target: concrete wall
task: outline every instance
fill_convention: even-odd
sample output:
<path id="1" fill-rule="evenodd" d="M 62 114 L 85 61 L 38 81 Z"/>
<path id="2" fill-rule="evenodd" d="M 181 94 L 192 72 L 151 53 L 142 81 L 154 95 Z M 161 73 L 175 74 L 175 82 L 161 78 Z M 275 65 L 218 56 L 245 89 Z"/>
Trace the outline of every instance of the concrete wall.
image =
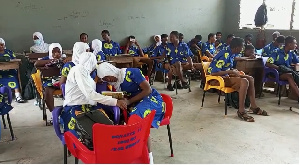
<path id="1" fill-rule="evenodd" d="M 244 38 L 244 36 L 250 33 L 251 35 L 252 33 L 254 37 L 253 41 L 255 45 L 255 43 L 256 37 L 258 33 L 258 30 L 243 29 L 241 30 L 239 29 L 240 9 L 240 5 L 239 7 L 240 1 L 241 0 L 226 0 L 225 11 L 225 21 L 226 23 L 223 28 L 224 30 L 224 35 L 225 33 L 223 40 L 227 40 L 226 39 L 227 34 L 233 33 L 234 34 L 237 36 Z M 299 41 L 299 30 L 278 30 L 281 34 L 287 36 L 287 35 L 291 35 L 297 38 L 298 43 Z M 267 43 L 268 43 L 272 41 L 272 33 L 277 30 L 266 30 L 266 35 Z"/>
<path id="2" fill-rule="evenodd" d="M 165 33 L 169 34 L 173 30 L 177 30 L 185 35 L 186 40 L 190 40 L 194 35 L 199 34 L 203 35 L 205 41 L 208 33 L 213 32 L 222 31 L 224 18 L 225 0 L 126 0 L 45 0 L 1 0 L 0 11 L 0 36 L 6 40 L 8 48 L 16 51 L 29 50 L 29 47 L 33 44 L 32 39 L 32 33 L 36 31 L 42 32 L 46 43 L 58 42 L 61 43 L 64 49 L 71 49 L 74 43 L 79 40 L 79 34 L 85 32 L 89 34 L 89 40 L 97 38 L 101 38 L 100 32 L 106 28 L 110 31 L 113 40 L 119 42 L 129 35 L 135 35 L 142 46 L 149 45 L 153 35 Z"/>

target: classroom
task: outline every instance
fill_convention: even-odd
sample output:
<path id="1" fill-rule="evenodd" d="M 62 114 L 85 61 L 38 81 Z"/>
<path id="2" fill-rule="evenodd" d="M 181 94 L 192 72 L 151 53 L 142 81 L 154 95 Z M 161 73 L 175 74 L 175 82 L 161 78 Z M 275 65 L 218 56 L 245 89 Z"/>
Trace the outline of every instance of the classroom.
<path id="1" fill-rule="evenodd" d="M 63 0 L 2 0 L 0 8 L 0 97 L 0 164 L 244 164 L 299 164 L 299 0 L 251 0 L 126 0 Z"/>

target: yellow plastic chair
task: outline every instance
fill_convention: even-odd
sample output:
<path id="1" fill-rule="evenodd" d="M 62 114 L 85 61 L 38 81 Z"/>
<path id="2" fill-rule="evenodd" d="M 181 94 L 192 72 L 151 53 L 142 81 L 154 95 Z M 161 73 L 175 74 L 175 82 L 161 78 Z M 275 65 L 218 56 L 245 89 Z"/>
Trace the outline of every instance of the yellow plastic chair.
<path id="1" fill-rule="evenodd" d="M 212 60 L 212 58 L 210 58 L 202 54 L 202 51 L 198 51 L 199 53 L 199 57 L 200 55 L 201 62 L 211 62 Z"/>
<path id="2" fill-rule="evenodd" d="M 227 114 L 227 100 L 228 102 L 227 94 L 237 91 L 232 88 L 228 87 L 225 87 L 225 83 L 223 78 L 220 76 L 213 76 L 208 74 L 207 71 L 208 68 L 211 62 L 202 62 L 201 61 L 204 72 L 206 80 L 205 83 L 203 96 L 202 100 L 202 104 L 201 107 L 203 107 L 204 100 L 206 92 L 210 89 L 216 89 L 223 92 L 225 93 L 225 117 Z M 218 86 L 214 85 L 211 85 L 209 82 L 212 80 L 216 80 L 220 83 L 219 84 Z M 221 92 L 220 91 L 218 101 L 220 104 L 220 96 Z M 244 72 L 241 72 L 241 75 L 245 75 Z"/>

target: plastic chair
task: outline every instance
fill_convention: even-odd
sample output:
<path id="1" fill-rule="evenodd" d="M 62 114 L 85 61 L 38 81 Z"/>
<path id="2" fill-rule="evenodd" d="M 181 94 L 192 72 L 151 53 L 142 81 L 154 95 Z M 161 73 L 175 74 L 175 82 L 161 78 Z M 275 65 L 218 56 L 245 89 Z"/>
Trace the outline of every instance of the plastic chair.
<path id="1" fill-rule="evenodd" d="M 277 92 L 279 93 L 277 93 L 279 97 L 278 104 L 279 105 L 280 105 L 281 97 L 281 90 L 282 86 L 289 84 L 288 81 L 280 80 L 279 77 L 280 77 L 279 73 L 276 69 L 267 67 L 265 66 L 268 58 L 270 57 L 262 57 L 264 66 L 264 72 L 263 79 L 263 83 L 270 82 L 276 82 L 276 83 L 278 87 L 278 91 Z M 271 75 L 275 76 L 274 78 L 270 78 L 269 75 Z M 263 87 L 262 85 L 261 91 L 262 93 Z M 261 92 L 260 95 L 261 97 Z"/>
<path id="2" fill-rule="evenodd" d="M 168 134 L 170 146 L 171 153 L 171 157 L 174 157 L 172 144 L 172 140 L 170 126 L 170 120 L 172 116 L 173 110 L 173 103 L 172 99 L 169 95 L 165 94 L 161 94 L 162 97 L 164 102 L 165 102 L 166 107 L 165 107 L 166 109 L 163 120 L 161 121 L 160 126 L 161 126 L 167 125 Z"/>
<path id="3" fill-rule="evenodd" d="M 153 85 L 153 83 L 156 78 L 157 72 L 159 71 L 163 73 L 163 79 L 164 87 L 165 89 L 166 77 L 165 79 L 167 72 L 168 74 L 168 70 L 167 70 L 163 68 L 159 68 L 156 64 L 156 60 L 154 66 L 155 64 L 155 67 L 154 80 L 151 80 L 150 84 Z"/>
<path id="4" fill-rule="evenodd" d="M 79 159 L 84 163 L 97 164 L 149 164 L 149 156 L 147 144 L 147 141 L 149 137 L 151 123 L 155 115 L 155 111 L 152 111 L 147 117 L 143 119 L 139 119 L 139 117 L 134 115 L 129 119 L 128 125 L 121 125 L 115 126 L 115 125 L 93 124 L 93 146 L 94 150 L 92 151 L 82 144 L 72 133 L 68 132 L 65 133 L 65 140 L 68 148 L 72 154 Z"/>
<path id="5" fill-rule="evenodd" d="M 208 68 L 211 62 L 202 62 L 201 61 L 204 72 L 206 80 L 205 82 L 204 91 L 202 99 L 202 103 L 201 107 L 203 107 L 204 100 L 206 92 L 210 89 L 216 89 L 225 93 L 225 117 L 227 114 L 227 105 L 228 99 L 227 94 L 237 91 L 232 88 L 228 87 L 225 87 L 225 83 L 223 78 L 220 76 L 213 76 L 208 74 L 207 71 Z M 218 86 L 212 85 L 208 82 L 212 80 L 215 80 L 219 82 L 219 84 Z M 218 103 L 220 103 L 220 97 L 221 93 L 220 91 L 218 99 Z M 245 75 L 245 73 L 240 71 L 241 76 L 242 75 Z"/>
<path id="6" fill-rule="evenodd" d="M 11 137 L 13 141 L 15 138 L 13 130 L 11 123 L 10 116 L 9 117 L 9 112 L 11 109 L 7 111 L 4 112 L 3 109 L 0 109 L 0 115 L 2 116 L 2 120 L 4 129 L 8 129 L 7 128 L 5 120 L 5 116 L 6 114 L 8 124 L 9 126 Z M 0 93 L 4 95 L 5 94 L 7 94 L 7 103 L 10 105 L 12 101 L 12 92 L 10 88 L 6 86 L 2 86 L 1 88 L 0 86 Z M 1 131 L 1 126 L 0 129 Z"/>

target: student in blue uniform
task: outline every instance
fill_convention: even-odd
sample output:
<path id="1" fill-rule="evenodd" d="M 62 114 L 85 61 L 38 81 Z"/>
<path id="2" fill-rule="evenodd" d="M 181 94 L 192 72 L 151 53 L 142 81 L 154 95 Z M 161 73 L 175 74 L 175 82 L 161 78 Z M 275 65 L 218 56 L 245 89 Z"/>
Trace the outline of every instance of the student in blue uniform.
<path id="1" fill-rule="evenodd" d="M 20 90 L 19 82 L 17 70 L 13 69 L 9 69 L 11 70 L 0 70 L 0 84 L 4 85 L 9 87 L 15 91 L 16 102 L 20 103 L 24 103 L 26 101 L 24 100 L 23 100 L 21 95 Z M 14 52 L 6 48 L 4 39 L 0 38 L 0 57 L 9 57 L 11 60 L 16 59 Z"/>
<path id="2" fill-rule="evenodd" d="M 192 40 L 187 43 L 187 44 L 194 55 L 198 55 L 198 51 L 201 51 L 202 49 L 202 36 L 200 35 L 196 35 Z"/>
<path id="3" fill-rule="evenodd" d="M 214 58 L 209 67 L 207 71 L 209 75 L 216 76 L 222 76 L 224 80 L 226 87 L 230 87 L 234 89 L 239 92 L 239 109 L 237 112 L 238 117 L 248 122 L 254 122 L 254 117 L 247 115 L 245 108 L 245 100 L 247 94 L 250 99 L 251 104 L 250 109 L 255 114 L 260 115 L 264 115 L 264 116 L 268 115 L 266 111 L 261 109 L 256 105 L 255 97 L 254 78 L 248 75 L 242 76 L 239 71 L 233 68 L 233 62 L 236 55 L 238 53 L 243 49 L 244 41 L 243 39 L 237 37 L 237 38 L 232 39 L 230 46 L 223 50 L 218 53 Z M 219 81 L 212 81 L 211 84 L 214 85 L 219 85 Z"/>
<path id="4" fill-rule="evenodd" d="M 147 75 L 150 79 L 152 71 L 154 62 L 149 58 L 148 57 L 144 57 L 144 54 L 135 37 L 136 36 L 129 36 L 128 39 L 126 46 L 124 52 L 125 50 L 124 54 L 129 54 L 133 56 L 133 67 L 135 68 L 139 67 L 139 62 L 145 63 L 147 66 L 148 67 L 147 71 Z"/>
<path id="5" fill-rule="evenodd" d="M 49 47 L 49 56 L 47 56 L 35 62 L 35 67 L 44 67 L 49 65 L 63 65 L 62 52 L 62 48 L 60 44 L 58 43 L 51 43 Z M 56 89 L 57 90 L 61 88 L 58 86 L 54 86 L 53 84 L 58 82 L 60 78 L 56 77 L 47 77 L 49 78 L 44 78 L 42 81 L 43 84 L 42 84 L 45 89 L 45 93 L 44 98 L 45 96 L 45 102 L 50 112 L 52 112 L 54 108 L 54 100 L 53 93 Z"/>
<path id="6" fill-rule="evenodd" d="M 169 79 L 168 80 L 168 84 L 167 88 L 171 91 L 175 90 L 174 89 L 171 83 L 172 81 L 172 74 L 171 68 L 175 68 L 172 70 L 178 75 L 179 79 L 177 83 L 178 88 L 182 88 L 182 87 L 186 89 L 189 86 L 186 80 L 184 79 L 182 70 L 183 71 L 184 70 L 194 69 L 192 60 L 191 58 L 192 54 L 189 49 L 187 45 L 188 44 L 179 43 L 179 33 L 176 31 L 172 31 L 170 34 L 170 43 L 168 43 L 165 52 L 167 59 L 168 62 L 170 66 L 168 70 L 169 70 L 168 75 Z M 180 83 L 179 81 L 181 81 L 181 85 Z"/>
<path id="7" fill-rule="evenodd" d="M 222 45 L 223 43 L 224 45 L 224 43 L 222 39 L 222 33 L 221 32 L 217 32 L 216 35 L 216 39 L 215 46 L 217 50 L 218 51 L 219 51 L 218 47 Z"/>
<path id="8" fill-rule="evenodd" d="M 179 42 L 182 43 L 186 43 L 182 40 L 184 39 L 184 35 L 181 33 L 179 33 Z"/>
<path id="9" fill-rule="evenodd" d="M 283 46 L 285 41 L 285 37 L 283 35 L 279 35 L 281 36 L 276 37 L 275 41 L 274 41 L 267 45 L 262 49 L 262 56 L 265 57 L 270 57 L 270 56 L 274 50 Z"/>
<path id="10" fill-rule="evenodd" d="M 298 96 L 299 98 L 299 90 L 298 85 L 300 84 L 296 84 L 295 79 L 295 78 L 298 79 L 299 77 L 298 78 L 294 77 L 293 76 L 291 73 L 284 72 L 283 69 L 285 67 L 291 67 L 291 64 L 294 64 L 299 65 L 299 55 L 294 52 L 295 49 L 297 45 L 297 43 L 296 39 L 292 36 L 287 36 L 285 39 L 285 46 L 284 46 L 273 51 L 273 52 L 269 58 L 268 59 L 266 65 L 267 67 L 274 68 L 278 70 L 280 75 L 280 80 L 285 80 L 289 82 L 290 89 L 291 88 Z"/>
<path id="11" fill-rule="evenodd" d="M 104 61 L 106 60 L 106 56 L 104 54 L 102 50 L 102 43 L 99 39 L 95 39 L 92 41 L 92 45 L 91 45 L 93 50 L 93 54 L 95 55 L 98 62 L 100 61 Z"/>
<path id="12" fill-rule="evenodd" d="M 125 92 L 126 99 L 125 100 L 130 108 L 130 115 L 134 114 L 144 118 L 153 110 L 157 111 L 151 125 L 155 128 L 158 128 L 164 116 L 165 110 L 165 103 L 160 95 L 156 89 L 150 87 L 150 84 L 146 80 L 144 76 L 138 68 L 127 68 L 119 69 L 114 66 L 106 62 L 101 64 L 97 68 L 97 76 L 103 80 L 111 84 L 117 91 L 121 92 Z M 151 158 L 152 155 L 150 147 L 150 138 L 148 138 L 148 149 Z"/>
<path id="13" fill-rule="evenodd" d="M 154 38 L 155 43 L 151 44 L 150 46 L 143 49 L 143 53 L 145 54 L 149 54 L 147 55 L 150 57 L 152 56 L 154 51 L 156 48 L 156 47 L 160 46 L 162 42 L 161 40 L 161 36 L 159 35 L 155 35 Z"/>
<path id="14" fill-rule="evenodd" d="M 120 45 L 116 42 L 112 41 L 110 37 L 110 32 L 107 30 L 103 30 L 101 34 L 104 41 L 102 41 L 102 50 L 105 56 L 117 56 L 117 55 L 122 53 L 120 47 Z"/>
<path id="15" fill-rule="evenodd" d="M 233 38 L 235 38 L 234 34 L 229 34 L 227 37 L 226 43 L 224 43 L 218 44 L 220 45 L 216 48 L 220 51 L 229 46 Z"/>
<path id="16" fill-rule="evenodd" d="M 203 55 L 205 55 L 210 58 L 213 58 L 216 52 L 215 43 L 216 39 L 216 35 L 214 33 L 210 33 L 208 36 L 208 41 L 205 43 L 203 43 L 202 50 Z"/>

